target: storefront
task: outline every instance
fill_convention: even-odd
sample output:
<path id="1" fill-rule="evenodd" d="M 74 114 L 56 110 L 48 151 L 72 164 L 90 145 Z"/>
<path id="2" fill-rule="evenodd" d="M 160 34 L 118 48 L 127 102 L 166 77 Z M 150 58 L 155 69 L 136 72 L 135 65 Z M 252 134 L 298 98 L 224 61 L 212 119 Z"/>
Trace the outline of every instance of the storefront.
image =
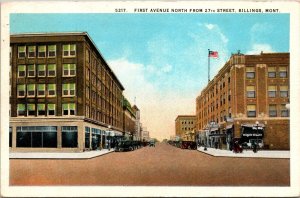
<path id="1" fill-rule="evenodd" d="M 242 124 L 241 127 L 241 144 L 247 145 L 248 147 L 252 148 L 254 144 L 256 144 L 261 148 L 263 148 L 264 144 L 263 137 L 264 139 L 264 128 L 265 128 L 264 124 Z"/>

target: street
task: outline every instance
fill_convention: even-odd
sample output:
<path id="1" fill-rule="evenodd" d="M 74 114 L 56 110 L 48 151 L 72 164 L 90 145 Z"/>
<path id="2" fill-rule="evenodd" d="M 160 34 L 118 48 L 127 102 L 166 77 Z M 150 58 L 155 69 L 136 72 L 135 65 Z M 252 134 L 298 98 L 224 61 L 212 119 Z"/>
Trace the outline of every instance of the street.
<path id="1" fill-rule="evenodd" d="M 59 160 L 55 159 L 10 159 L 10 185 L 100 185 L 145 186 L 228 186 L 290 186 L 290 159 L 271 159 L 239 158 L 213 157 L 195 150 L 183 150 L 164 143 L 159 143 L 154 147 L 146 147 L 130 152 L 115 152 L 90 159 L 80 159 L 76 160 L 64 159 Z"/>

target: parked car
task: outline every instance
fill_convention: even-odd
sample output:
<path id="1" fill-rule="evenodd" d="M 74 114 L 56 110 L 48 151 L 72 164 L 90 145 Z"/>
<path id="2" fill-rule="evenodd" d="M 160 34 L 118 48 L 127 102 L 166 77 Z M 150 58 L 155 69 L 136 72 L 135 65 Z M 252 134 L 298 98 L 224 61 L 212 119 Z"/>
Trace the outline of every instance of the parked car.
<path id="1" fill-rule="evenodd" d="M 196 150 L 197 149 L 197 145 L 196 142 L 192 141 L 182 141 L 180 147 L 182 149 L 191 149 Z"/>
<path id="2" fill-rule="evenodd" d="M 150 140 L 149 143 L 150 148 L 151 147 L 155 147 L 155 141 L 154 140 Z"/>
<path id="3" fill-rule="evenodd" d="M 133 151 L 135 146 L 133 141 L 127 140 L 125 141 L 123 141 L 119 142 L 115 149 L 115 151 Z"/>

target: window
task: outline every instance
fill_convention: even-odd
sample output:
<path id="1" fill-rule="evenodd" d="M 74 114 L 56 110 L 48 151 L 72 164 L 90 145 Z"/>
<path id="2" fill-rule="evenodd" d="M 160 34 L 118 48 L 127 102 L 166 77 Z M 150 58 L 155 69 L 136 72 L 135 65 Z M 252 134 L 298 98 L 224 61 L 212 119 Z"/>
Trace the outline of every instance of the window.
<path id="1" fill-rule="evenodd" d="M 36 55 L 36 47 L 34 46 L 28 46 L 28 58 L 34 58 Z"/>
<path id="2" fill-rule="evenodd" d="M 271 99 L 272 98 L 276 97 L 276 86 L 272 85 L 270 86 L 268 86 L 268 95 Z"/>
<path id="3" fill-rule="evenodd" d="M 40 97 L 45 97 L 45 84 L 38 84 L 37 87 L 37 95 Z"/>
<path id="4" fill-rule="evenodd" d="M 279 77 L 282 78 L 287 78 L 287 67 L 279 67 Z"/>
<path id="5" fill-rule="evenodd" d="M 17 106 L 17 110 L 18 116 L 24 116 L 25 114 L 25 104 L 18 104 Z"/>
<path id="6" fill-rule="evenodd" d="M 43 115 L 44 116 L 46 112 L 45 111 L 45 104 L 38 104 L 37 107 L 38 112 L 37 110 L 38 115 Z"/>
<path id="7" fill-rule="evenodd" d="M 77 147 L 78 143 L 78 133 L 77 126 L 63 126 L 61 127 L 62 135 L 62 147 L 75 148 Z"/>
<path id="8" fill-rule="evenodd" d="M 46 85 L 48 86 L 48 97 L 51 97 L 56 96 L 56 84 L 50 84 Z"/>
<path id="9" fill-rule="evenodd" d="M 48 45 L 48 57 L 56 57 L 56 45 Z"/>
<path id="10" fill-rule="evenodd" d="M 20 127 L 16 127 L 17 136 L 16 145 L 18 147 L 32 147 L 36 148 L 40 147 L 49 148 L 56 148 L 57 146 L 57 127 L 51 126 L 22 126 Z"/>
<path id="11" fill-rule="evenodd" d="M 66 44 L 68 45 L 63 45 L 63 57 L 72 57 L 76 56 L 76 45 L 74 44 Z"/>
<path id="12" fill-rule="evenodd" d="M 70 103 L 66 104 L 63 104 L 63 115 L 75 115 L 76 110 L 75 103 Z"/>
<path id="13" fill-rule="evenodd" d="M 19 78 L 24 77 L 26 77 L 26 66 L 24 65 L 18 65 L 18 76 Z"/>
<path id="14" fill-rule="evenodd" d="M 45 58 L 46 56 L 46 46 L 38 46 L 38 57 L 41 58 Z"/>
<path id="15" fill-rule="evenodd" d="M 63 64 L 63 76 L 75 76 L 76 74 L 76 65 L 74 64 Z"/>
<path id="16" fill-rule="evenodd" d="M 29 77 L 35 77 L 35 65 L 28 65 L 28 74 L 27 72 L 28 76 Z"/>
<path id="17" fill-rule="evenodd" d="M 63 84 L 63 96 L 75 96 L 75 83 L 70 83 L 72 84 Z"/>
<path id="18" fill-rule="evenodd" d="M 12 147 L 12 127 L 9 127 L 9 147 Z"/>
<path id="19" fill-rule="evenodd" d="M 288 86 L 280 86 L 280 97 L 288 97 Z"/>
<path id="20" fill-rule="evenodd" d="M 17 88 L 17 95 L 20 99 L 20 97 L 25 97 L 25 85 L 18 85 Z"/>
<path id="21" fill-rule="evenodd" d="M 90 71 L 87 67 L 86 72 L 86 80 L 89 80 L 90 78 Z"/>
<path id="22" fill-rule="evenodd" d="M 34 116 L 35 114 L 35 104 L 27 104 L 27 115 L 30 116 Z"/>
<path id="23" fill-rule="evenodd" d="M 85 94 L 87 99 L 91 98 L 90 97 L 89 87 L 86 87 L 86 93 Z"/>
<path id="24" fill-rule="evenodd" d="M 18 58 L 25 58 L 26 56 L 26 46 L 18 46 Z"/>
<path id="25" fill-rule="evenodd" d="M 250 117 L 256 117 L 256 105 L 247 105 L 247 116 Z"/>
<path id="26" fill-rule="evenodd" d="M 247 98 L 255 98 L 255 86 L 248 86 L 246 87 L 247 91 Z"/>
<path id="27" fill-rule="evenodd" d="M 276 105 L 275 104 L 271 104 L 270 106 L 269 104 L 269 117 L 277 117 L 277 112 Z"/>
<path id="28" fill-rule="evenodd" d="M 85 127 L 85 148 L 90 148 L 90 128 L 89 127 Z"/>
<path id="29" fill-rule="evenodd" d="M 48 64 L 48 77 L 55 77 L 56 75 L 56 64 Z"/>
<path id="30" fill-rule="evenodd" d="M 34 97 L 35 95 L 35 84 L 28 84 L 27 87 L 27 97 Z"/>
<path id="31" fill-rule="evenodd" d="M 46 75 L 46 67 L 43 63 L 42 65 L 38 65 L 38 77 L 45 77 Z"/>
<path id="32" fill-rule="evenodd" d="M 55 114 L 55 104 L 48 104 L 47 106 L 48 116 L 54 116 Z"/>
<path id="33" fill-rule="evenodd" d="M 268 77 L 271 78 L 276 78 L 276 67 L 268 67 Z"/>
<path id="34" fill-rule="evenodd" d="M 247 67 L 246 70 L 246 76 L 248 79 L 252 79 L 255 78 L 255 68 L 253 67 Z"/>
<path id="35" fill-rule="evenodd" d="M 288 117 L 289 115 L 288 109 L 286 108 L 286 104 L 282 104 L 281 107 L 281 117 Z"/>

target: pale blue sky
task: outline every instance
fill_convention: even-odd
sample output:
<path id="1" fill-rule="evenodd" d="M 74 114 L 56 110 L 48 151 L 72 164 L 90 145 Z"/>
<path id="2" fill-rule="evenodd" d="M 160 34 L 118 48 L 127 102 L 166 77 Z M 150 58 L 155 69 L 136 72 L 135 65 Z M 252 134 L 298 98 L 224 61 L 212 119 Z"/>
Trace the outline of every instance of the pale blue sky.
<path id="1" fill-rule="evenodd" d="M 126 89 L 124 93 L 133 104 L 134 97 L 137 97 L 137 105 L 141 107 L 144 124 L 155 137 L 162 133 L 173 133 L 174 121 L 177 114 L 195 114 L 195 101 L 196 97 L 207 83 L 207 54 L 209 49 L 219 52 L 219 59 L 211 59 L 211 79 L 229 58 L 231 54 L 241 49 L 241 53 L 256 54 L 261 51 L 270 52 L 289 52 L 289 14 L 171 14 L 166 14 L 10 14 L 10 30 L 12 34 L 32 32 L 68 32 L 81 31 L 88 32 L 102 54 L 115 72 Z M 165 106 L 166 115 L 162 115 L 162 110 L 157 107 Z M 152 119 L 163 116 L 167 119 Z"/>

